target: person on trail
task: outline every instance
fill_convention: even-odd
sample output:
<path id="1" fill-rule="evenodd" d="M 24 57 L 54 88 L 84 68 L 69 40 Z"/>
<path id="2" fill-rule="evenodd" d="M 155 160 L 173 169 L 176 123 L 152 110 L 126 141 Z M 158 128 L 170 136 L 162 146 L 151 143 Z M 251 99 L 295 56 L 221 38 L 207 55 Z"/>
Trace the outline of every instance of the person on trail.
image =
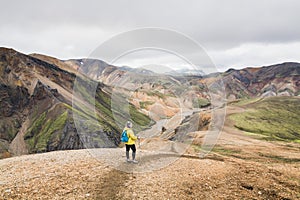
<path id="1" fill-rule="evenodd" d="M 136 154 L 136 150 L 135 141 L 140 138 L 136 136 L 135 137 L 134 131 L 133 133 L 132 126 L 133 126 L 131 122 L 129 121 L 128 121 L 125 126 L 124 131 L 126 130 L 128 138 L 128 142 L 125 143 L 126 149 L 126 159 L 127 157 L 126 161 L 129 162 L 131 162 L 129 158 L 129 154 L 130 148 L 132 151 L 132 162 L 134 163 L 138 163 L 138 162 L 135 158 Z"/>

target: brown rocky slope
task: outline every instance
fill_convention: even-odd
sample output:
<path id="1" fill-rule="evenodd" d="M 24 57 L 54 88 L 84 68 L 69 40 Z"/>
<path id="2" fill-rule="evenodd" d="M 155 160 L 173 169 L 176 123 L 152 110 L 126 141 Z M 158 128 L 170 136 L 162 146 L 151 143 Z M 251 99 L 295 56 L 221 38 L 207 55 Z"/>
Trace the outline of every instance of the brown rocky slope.
<path id="1" fill-rule="evenodd" d="M 84 108 L 76 108 L 76 112 L 83 116 L 85 120 L 91 123 L 92 129 L 87 129 L 84 134 L 79 135 L 75 127 L 73 116 L 74 108 L 72 108 L 72 104 L 74 81 L 79 81 L 82 87 L 78 89 L 80 93 L 85 93 L 86 88 L 88 88 L 91 80 L 83 75 L 77 74 L 61 62 L 47 62 L 31 56 L 20 53 L 12 49 L 0 48 L 0 92 L 1 96 L 0 103 L 1 107 L 0 118 L 0 158 L 12 155 L 17 155 L 58 150 L 100 146 L 113 147 L 117 146 L 119 142 L 119 128 L 115 123 L 111 113 L 109 88 L 101 83 L 97 84 L 96 91 L 96 113 L 90 111 L 89 103 L 83 102 Z M 135 111 L 133 106 L 133 110 L 139 118 L 145 117 L 140 113 Z M 123 120 L 126 120 L 124 115 Z M 88 141 L 83 144 L 83 141 Z"/>

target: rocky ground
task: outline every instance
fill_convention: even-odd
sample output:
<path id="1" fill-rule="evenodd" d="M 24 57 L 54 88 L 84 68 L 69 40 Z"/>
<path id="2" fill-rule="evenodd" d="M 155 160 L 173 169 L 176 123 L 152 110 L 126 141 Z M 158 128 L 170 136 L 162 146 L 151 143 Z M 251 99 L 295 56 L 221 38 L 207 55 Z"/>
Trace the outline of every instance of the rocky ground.
<path id="1" fill-rule="evenodd" d="M 191 145 L 184 155 L 180 157 L 176 154 L 151 151 L 149 142 L 146 149 L 142 147 L 138 149 L 138 156 L 139 164 L 125 163 L 124 148 L 87 150 L 58 151 L 54 152 L 16 157 L 0 160 L 0 199 L 300 199 L 300 145 L 295 143 L 269 142 L 260 140 L 245 134 L 233 128 L 231 122 L 227 120 L 217 144 L 212 152 L 204 158 L 197 157 L 197 145 Z M 229 106 L 228 113 L 239 112 L 237 109 Z M 153 139 L 153 144 L 158 142 Z"/>

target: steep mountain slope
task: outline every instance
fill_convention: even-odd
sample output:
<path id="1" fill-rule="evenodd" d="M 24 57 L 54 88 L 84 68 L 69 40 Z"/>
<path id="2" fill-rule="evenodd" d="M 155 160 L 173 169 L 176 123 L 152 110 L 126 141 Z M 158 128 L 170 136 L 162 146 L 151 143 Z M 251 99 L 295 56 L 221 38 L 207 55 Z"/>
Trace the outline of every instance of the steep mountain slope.
<path id="1" fill-rule="evenodd" d="M 1 61 L 0 65 L 1 73 L 0 78 L 2 94 L 5 98 L 1 98 L 1 108 L 7 108 L 6 112 L 1 117 L 1 139 L 6 144 L 2 150 L 6 152 L 9 148 L 9 144 L 20 134 L 24 135 L 27 130 L 25 130 L 21 133 L 19 131 L 25 121 L 31 121 L 30 125 L 41 113 L 45 112 L 60 101 L 67 101 L 63 96 L 59 94 L 57 88 L 52 88 L 46 84 L 40 81 L 39 77 L 42 76 L 50 82 L 61 85 L 62 90 L 69 90 L 72 86 L 72 79 L 74 79 L 74 75 L 66 73 L 60 69 L 54 66 L 37 59 L 30 57 L 10 49 L 0 48 L 0 55 Z M 24 149 L 15 149 L 13 153 L 18 154 L 25 151 Z M 36 140 L 32 147 L 33 149 L 40 143 Z M 38 151 L 37 149 L 32 152 Z"/>
<path id="2" fill-rule="evenodd" d="M 12 49 L 0 48 L 0 91 L 1 95 L 0 132 L 0 152 L 7 156 L 9 149 L 12 154 L 18 154 L 50 151 L 64 149 L 75 149 L 87 147 L 113 147 L 118 145 L 120 128 L 116 125 L 111 112 L 109 88 L 102 84 L 97 84 L 95 102 L 96 108 L 95 114 L 89 102 L 81 102 L 83 107 L 72 108 L 72 95 L 75 79 L 80 82 L 82 87 L 78 89 L 80 94 L 86 94 L 85 90 L 91 82 L 88 78 L 81 75 L 77 76 L 73 73 L 73 69 L 56 59 L 52 58 L 47 62 L 34 57 L 17 52 Z M 74 122 L 73 113 L 77 112 L 88 126 L 84 134 L 78 135 Z M 140 123 L 148 124 L 150 119 L 137 112 L 132 105 L 132 111 L 147 122 L 140 120 Z M 122 121 L 125 121 L 128 116 L 121 116 Z"/>
<path id="3" fill-rule="evenodd" d="M 117 67 L 112 65 L 110 65 L 103 61 L 95 59 L 70 59 L 70 60 L 63 61 L 71 67 L 77 70 L 81 73 L 95 80 L 98 80 L 105 84 L 110 85 L 123 74 L 126 72 L 121 70 Z"/>
<path id="4" fill-rule="evenodd" d="M 203 107 L 209 105 L 207 90 L 204 85 L 194 82 L 189 82 L 189 78 L 182 76 L 175 77 L 164 74 L 158 74 L 146 69 L 141 68 L 117 67 L 106 63 L 100 60 L 92 59 L 72 59 L 63 62 L 69 66 L 69 68 L 76 69 L 81 73 L 93 79 L 101 82 L 112 87 L 114 91 L 125 95 L 133 105 L 146 115 L 148 115 L 155 121 L 173 116 L 180 110 L 180 106 L 191 108 L 194 107 Z M 59 62 L 43 56 L 41 58 L 54 63 Z M 194 84 L 198 84 L 201 87 L 189 87 Z"/>
<path id="5" fill-rule="evenodd" d="M 230 69 L 224 73 L 218 74 L 214 76 L 203 79 L 204 82 L 208 82 L 217 81 L 223 80 L 224 84 L 225 84 L 227 96 L 229 100 L 237 99 L 242 98 L 261 97 L 274 96 L 296 96 L 300 94 L 300 63 L 284 63 L 280 64 L 256 68 L 247 68 L 239 70 Z"/>
<path id="6" fill-rule="evenodd" d="M 72 73 L 77 74 L 77 68 L 75 66 L 67 64 L 66 61 L 60 60 L 56 58 L 49 56 L 35 53 L 33 54 L 28 55 L 30 56 L 46 62 L 51 64 L 57 66 L 65 71 Z"/>

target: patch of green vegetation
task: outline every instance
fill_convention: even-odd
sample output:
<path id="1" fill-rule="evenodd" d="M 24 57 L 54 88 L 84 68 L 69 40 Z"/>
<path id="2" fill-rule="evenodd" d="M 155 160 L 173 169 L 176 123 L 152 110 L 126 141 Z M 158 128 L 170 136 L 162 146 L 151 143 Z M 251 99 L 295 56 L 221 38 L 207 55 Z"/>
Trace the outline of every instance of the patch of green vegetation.
<path id="1" fill-rule="evenodd" d="M 241 130 L 252 133 L 264 135 L 263 139 L 267 140 L 271 140 L 288 141 L 298 142 L 300 138 L 300 98 L 284 97 L 271 97 L 254 102 L 249 103 L 250 108 L 247 108 L 247 104 L 242 104 L 246 108 L 245 112 L 232 115 L 230 117 L 235 123 L 235 127 Z"/>
<path id="2" fill-rule="evenodd" d="M 100 126 L 99 124 L 107 124 L 108 122 L 103 119 L 97 114 L 96 113 L 96 117 L 93 111 L 92 113 L 91 109 L 87 108 L 84 106 L 83 105 L 79 108 L 80 110 L 77 109 L 67 104 L 63 104 L 63 105 L 74 113 L 76 113 L 79 118 L 85 119 L 84 122 L 86 126 L 90 128 L 90 127 L 95 130 L 99 130 Z M 98 128 L 92 128 L 96 126 Z"/>
<path id="3" fill-rule="evenodd" d="M 192 144 L 191 146 L 196 152 L 200 152 L 202 149 L 200 145 L 198 145 Z"/>
<path id="4" fill-rule="evenodd" d="M 146 107 L 153 104 L 155 103 L 152 101 L 143 101 L 139 102 L 140 106 L 143 110 L 144 109 L 148 108 Z"/>
<path id="5" fill-rule="evenodd" d="M 260 156 L 264 157 L 269 158 L 276 161 L 286 163 L 295 163 L 300 162 L 300 158 L 288 158 L 276 155 L 268 154 L 259 153 Z"/>
<path id="6" fill-rule="evenodd" d="M 86 102 L 90 103 L 92 106 L 94 102 L 94 97 L 88 92 L 87 91 L 90 87 L 92 91 L 94 83 L 92 81 L 86 80 L 82 80 L 79 78 L 75 81 L 79 82 L 74 84 L 76 84 L 75 93 L 76 91 L 76 96 L 80 97 L 80 98 Z"/>
<path id="7" fill-rule="evenodd" d="M 113 115 L 111 105 L 111 97 L 107 94 L 103 92 L 98 92 L 96 96 L 96 100 L 95 105 L 98 110 L 104 115 L 99 116 L 100 122 L 102 124 L 104 129 L 108 131 L 112 130 L 108 127 L 112 127 L 116 130 L 120 129 L 119 128 L 114 120 L 116 120 Z M 131 104 L 129 104 L 129 115 L 131 116 L 124 116 L 125 110 L 123 109 L 127 109 L 121 106 L 123 105 L 116 105 L 114 106 L 119 106 L 114 108 L 114 114 L 119 116 L 121 118 L 122 124 L 126 124 L 125 123 L 128 119 L 132 119 L 134 123 L 135 123 L 140 127 L 145 127 L 150 124 L 151 120 L 149 117 L 142 113 L 138 111 L 136 107 L 135 107 Z M 118 102 L 124 102 L 124 98 L 125 98 L 121 93 L 118 97 L 114 96 L 116 98 L 122 98 L 119 100 L 115 100 Z M 147 103 L 145 104 L 149 103 L 151 102 L 145 102 Z M 139 131 L 141 130 L 136 130 Z"/>
<path id="8" fill-rule="evenodd" d="M 45 122 L 46 117 L 46 113 L 48 112 L 45 112 L 43 113 L 34 120 L 34 122 L 30 128 L 29 128 L 24 136 L 25 140 L 28 138 L 32 138 L 34 135 L 38 134 L 42 127 Z"/>
<path id="9" fill-rule="evenodd" d="M 134 124 L 139 125 L 137 126 L 133 126 L 135 127 L 135 131 L 140 131 L 145 128 L 148 128 L 151 122 L 151 120 L 148 116 L 137 110 L 137 108 L 133 105 L 129 103 L 129 105 L 126 97 L 121 93 L 115 93 L 113 97 L 114 98 L 114 102 L 118 102 L 113 105 L 113 108 L 111 106 L 111 97 L 108 95 L 104 97 L 100 98 L 95 98 L 100 102 L 104 102 L 100 104 L 102 105 L 96 104 L 100 112 L 105 113 L 107 117 L 105 118 L 101 117 L 100 121 L 104 119 L 103 124 L 107 124 L 109 123 L 113 127 L 120 132 L 119 128 L 116 124 L 115 120 L 118 120 L 118 124 L 125 124 L 127 120 L 132 120 Z M 113 109 L 113 114 L 112 115 L 112 111 Z M 103 108 L 103 106 L 105 107 L 107 108 Z"/>
<path id="10" fill-rule="evenodd" d="M 239 99 L 234 101 L 230 103 L 230 105 L 243 106 L 253 103 L 257 102 L 258 101 L 262 99 L 260 98 L 250 98 L 248 99 Z"/>
<path id="11" fill-rule="evenodd" d="M 146 95 L 152 96 L 156 96 L 162 99 L 165 99 L 165 95 L 160 92 L 156 90 L 152 90 L 150 91 L 144 91 L 148 94 Z"/>
<path id="12" fill-rule="evenodd" d="M 140 126 L 142 127 L 146 127 L 150 125 L 151 121 L 150 117 L 149 117 L 146 115 L 140 112 L 131 104 L 129 106 L 129 112 L 132 120 Z"/>
<path id="13" fill-rule="evenodd" d="M 110 118 L 113 119 L 113 116 L 111 108 L 111 100 L 109 96 L 103 92 L 99 92 L 96 94 L 95 101 L 96 99 L 95 103 L 95 107 L 99 109 L 99 111 L 103 113 Z"/>
<path id="14" fill-rule="evenodd" d="M 101 110 L 98 110 L 102 115 L 101 117 L 99 114 L 95 113 L 89 108 L 81 104 L 79 108 L 77 104 L 78 109 L 75 108 L 67 104 L 64 105 L 74 113 L 76 113 L 76 116 L 82 119 L 83 119 L 82 125 L 88 129 L 87 132 L 98 132 L 96 131 L 102 130 L 108 132 L 114 131 L 115 132 L 120 132 L 120 131 L 116 124 L 112 118 L 111 119 L 112 115 L 111 113 L 110 116 L 105 115 Z M 99 107 L 96 106 L 97 110 L 100 106 L 98 105 Z"/>
<path id="15" fill-rule="evenodd" d="M 80 106 L 81 110 L 77 109 L 76 108 L 65 103 L 62 104 L 68 109 L 73 111 L 71 112 L 73 112 L 84 118 L 88 119 L 90 115 L 94 114 L 91 112 L 83 112 L 89 110 L 87 109 L 81 109 L 85 106 Z M 77 104 L 76 104 L 77 106 L 79 105 Z M 82 110 L 84 111 L 81 111 Z"/>
<path id="16" fill-rule="evenodd" d="M 97 114 L 97 119 L 101 125 L 104 131 L 110 132 L 111 131 L 119 132 L 121 131 L 119 127 L 116 122 L 115 116 L 113 115 L 118 115 L 118 122 L 124 124 L 129 118 L 129 116 L 123 116 L 124 110 L 123 103 L 125 99 L 125 97 L 121 94 L 114 96 L 114 98 L 120 98 L 120 100 L 115 99 L 116 101 L 121 103 L 113 106 L 115 107 L 113 109 L 111 103 L 111 96 L 108 94 L 102 91 L 97 91 L 96 97 L 95 100 L 95 107 L 96 107 L 99 114 Z M 113 114 L 112 108 L 115 112 Z"/>
<path id="17" fill-rule="evenodd" d="M 226 148 L 219 146 L 215 146 L 212 151 L 223 155 L 226 155 L 239 154 L 242 152 L 240 149 L 236 149 Z"/>
<path id="18" fill-rule="evenodd" d="M 190 84 L 192 86 L 188 87 L 193 91 L 200 92 L 204 92 L 208 90 L 207 85 L 201 83 L 200 84 L 198 80 L 193 80 L 195 81 L 191 81 Z"/>
<path id="19" fill-rule="evenodd" d="M 254 138 L 267 140 L 271 137 L 268 137 L 268 136 L 257 133 L 255 133 L 244 131 L 244 134 L 249 136 L 253 136 Z"/>
<path id="20" fill-rule="evenodd" d="M 166 96 L 164 97 L 176 97 L 176 95 L 174 93 L 170 92 L 168 93 L 163 94 Z"/>
<path id="21" fill-rule="evenodd" d="M 193 107 L 198 108 L 203 108 L 211 105 L 210 101 L 208 99 L 202 98 L 195 98 L 197 99 L 193 99 Z"/>
<path id="22" fill-rule="evenodd" d="M 212 153 L 213 152 L 223 155 L 229 156 L 239 154 L 243 151 L 239 149 L 227 148 L 220 146 L 216 146 L 212 149 Z M 205 151 L 205 146 L 204 148 L 199 145 L 191 144 L 193 145 L 191 145 L 193 149 L 197 152 Z"/>
<path id="23" fill-rule="evenodd" d="M 249 97 L 249 95 L 242 90 L 240 91 L 236 94 L 236 98 L 241 99 L 248 99 Z"/>
<path id="24" fill-rule="evenodd" d="M 119 129 L 114 120 L 111 108 L 111 99 L 110 95 L 104 92 L 101 87 L 98 87 L 96 91 L 94 96 L 87 91 L 90 87 L 90 91 L 94 90 L 94 85 L 97 84 L 92 81 L 88 80 L 83 80 L 79 79 L 76 88 L 77 95 L 84 101 L 87 103 L 85 104 L 79 102 L 79 100 L 76 104 L 75 108 L 67 105 L 69 109 L 70 109 L 78 115 L 86 119 L 87 126 L 93 130 L 101 128 L 100 126 L 101 124 L 102 128 L 108 131 L 112 131 L 112 129 L 117 130 Z M 95 106 L 96 112 L 93 110 L 93 106 Z"/>
<path id="25" fill-rule="evenodd" d="M 44 152 L 47 150 L 47 146 L 51 137 L 52 134 L 57 131 L 62 131 L 68 117 L 68 111 L 64 111 L 59 117 L 55 119 L 47 119 L 47 122 L 46 119 L 46 112 L 45 112 L 35 121 L 31 127 L 27 132 L 25 135 L 25 139 L 30 148 L 30 152 Z"/>

